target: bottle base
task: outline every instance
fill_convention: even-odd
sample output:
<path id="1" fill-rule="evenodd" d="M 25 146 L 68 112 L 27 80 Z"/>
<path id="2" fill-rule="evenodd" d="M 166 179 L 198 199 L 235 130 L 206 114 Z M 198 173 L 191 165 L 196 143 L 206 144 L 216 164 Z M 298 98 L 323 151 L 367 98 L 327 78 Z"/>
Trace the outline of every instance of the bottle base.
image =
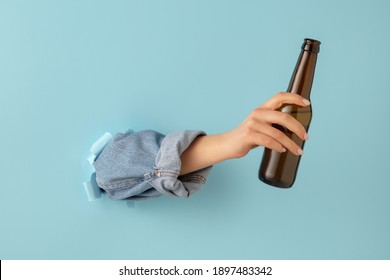
<path id="1" fill-rule="evenodd" d="M 259 180 L 266 184 L 270 185 L 271 186 L 283 189 L 287 189 L 292 187 L 293 185 L 293 183 L 287 183 L 282 181 L 276 180 L 271 180 L 264 178 L 260 176 L 259 175 Z"/>

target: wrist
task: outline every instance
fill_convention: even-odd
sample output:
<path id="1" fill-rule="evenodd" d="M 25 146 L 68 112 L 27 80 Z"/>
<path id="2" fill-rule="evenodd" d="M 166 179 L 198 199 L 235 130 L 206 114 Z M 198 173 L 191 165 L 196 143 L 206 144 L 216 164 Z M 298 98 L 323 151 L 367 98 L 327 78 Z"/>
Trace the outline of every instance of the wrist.
<path id="1" fill-rule="evenodd" d="M 237 146 L 236 140 L 237 141 L 234 137 L 234 133 L 233 131 L 229 131 L 224 133 L 216 135 L 216 143 L 218 146 L 218 151 L 221 161 L 242 157 L 235 151 L 235 147 Z"/>

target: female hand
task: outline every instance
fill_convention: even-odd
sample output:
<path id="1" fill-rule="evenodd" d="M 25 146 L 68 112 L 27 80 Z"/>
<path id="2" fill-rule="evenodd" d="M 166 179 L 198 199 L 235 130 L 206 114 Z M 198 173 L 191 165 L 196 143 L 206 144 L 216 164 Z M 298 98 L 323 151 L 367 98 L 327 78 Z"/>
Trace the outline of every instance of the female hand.
<path id="1" fill-rule="evenodd" d="M 303 152 L 297 144 L 286 136 L 285 134 L 273 126 L 274 123 L 285 127 L 294 133 L 303 140 L 307 140 L 308 136 L 304 127 L 294 118 L 288 114 L 276 110 L 286 104 L 293 104 L 304 107 L 310 105 L 309 101 L 296 94 L 292 93 L 280 92 L 260 106 L 252 111 L 244 121 L 234 129 L 225 133 L 198 137 L 193 142 L 184 152 L 181 156 L 181 170 L 180 174 L 186 174 L 228 159 L 244 157 L 251 149 L 259 146 L 263 146 L 279 152 L 285 152 L 287 149 L 296 155 L 301 155 Z"/>
<path id="2" fill-rule="evenodd" d="M 309 101 L 296 94 L 292 93 L 281 92 L 276 95 L 260 106 L 252 111 L 244 121 L 236 128 L 226 133 L 228 137 L 226 139 L 233 154 L 230 156 L 237 158 L 245 156 L 250 150 L 258 146 L 263 146 L 279 152 L 285 152 L 287 149 L 296 155 L 301 155 L 303 152 L 297 144 L 289 138 L 282 132 L 271 124 L 277 124 L 285 127 L 294 133 L 303 140 L 307 140 L 308 136 L 304 127 L 294 118 L 290 115 L 276 110 L 287 104 L 293 104 L 304 107 L 310 105 Z"/>

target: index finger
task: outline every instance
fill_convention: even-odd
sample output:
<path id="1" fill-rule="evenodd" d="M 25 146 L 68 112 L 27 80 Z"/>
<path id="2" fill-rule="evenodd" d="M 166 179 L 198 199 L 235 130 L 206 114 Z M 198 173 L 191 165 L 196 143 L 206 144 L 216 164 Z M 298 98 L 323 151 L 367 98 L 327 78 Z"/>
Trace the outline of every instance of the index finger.
<path id="1" fill-rule="evenodd" d="M 274 110 L 278 109 L 284 105 L 285 104 L 294 104 L 300 106 L 306 106 L 310 105 L 310 101 L 297 94 L 293 93 L 285 92 L 280 92 L 274 96 L 270 99 L 261 105 L 260 104 L 259 108 L 264 109 L 269 109 Z"/>

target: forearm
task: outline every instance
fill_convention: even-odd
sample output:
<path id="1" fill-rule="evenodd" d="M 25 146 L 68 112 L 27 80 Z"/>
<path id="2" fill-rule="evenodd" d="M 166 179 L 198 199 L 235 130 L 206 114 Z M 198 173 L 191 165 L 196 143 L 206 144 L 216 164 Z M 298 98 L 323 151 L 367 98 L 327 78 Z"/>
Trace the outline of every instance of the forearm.
<path id="1" fill-rule="evenodd" d="M 185 150 L 181 156 L 181 170 L 180 175 L 186 174 L 215 164 L 226 160 L 232 158 L 231 152 L 228 147 L 229 143 L 227 134 L 225 132 L 224 134 L 220 134 L 200 136 L 196 138 L 190 146 Z"/>

